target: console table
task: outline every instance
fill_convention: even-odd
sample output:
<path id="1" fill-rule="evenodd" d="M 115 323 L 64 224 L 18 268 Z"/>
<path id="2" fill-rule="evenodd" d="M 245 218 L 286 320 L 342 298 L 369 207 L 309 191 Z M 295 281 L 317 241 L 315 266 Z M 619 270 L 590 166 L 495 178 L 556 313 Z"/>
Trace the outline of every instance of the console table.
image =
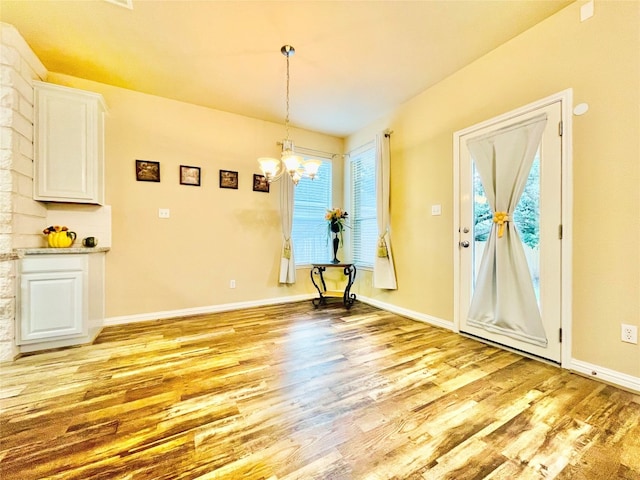
<path id="1" fill-rule="evenodd" d="M 325 305 L 328 297 L 342 297 L 344 306 L 348 309 L 352 306 L 356 299 L 356 295 L 349 292 L 354 282 L 356 275 L 356 268 L 354 264 L 350 263 L 313 263 L 310 274 L 312 282 L 319 294 L 319 297 L 312 299 L 312 303 L 316 309 L 321 305 Z M 348 280 L 346 285 L 344 291 L 328 291 L 325 282 L 323 275 L 327 268 L 342 268 L 344 274 Z"/>

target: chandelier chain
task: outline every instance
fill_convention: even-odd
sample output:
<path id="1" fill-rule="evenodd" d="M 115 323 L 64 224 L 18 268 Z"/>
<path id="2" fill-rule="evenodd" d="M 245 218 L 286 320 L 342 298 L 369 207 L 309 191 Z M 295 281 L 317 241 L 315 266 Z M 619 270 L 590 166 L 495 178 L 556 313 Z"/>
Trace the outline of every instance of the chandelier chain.
<path id="1" fill-rule="evenodd" d="M 286 110 L 285 124 L 286 132 L 286 140 L 289 141 L 289 115 L 290 105 L 289 101 L 290 91 L 290 83 L 289 56 L 290 55 L 286 54 Z"/>
<path id="2" fill-rule="evenodd" d="M 289 57 L 295 53 L 295 49 L 290 45 L 283 45 L 280 51 L 286 58 L 286 112 L 285 119 L 286 137 L 282 144 L 282 151 L 280 160 L 267 157 L 262 157 L 258 159 L 261 170 L 269 183 L 277 179 L 286 172 L 290 175 L 291 180 L 296 186 L 301 178 L 306 177 L 312 180 L 316 177 L 322 162 L 315 159 L 309 159 L 305 160 L 300 156 L 295 153 L 293 142 L 289 140 L 290 120 L 290 61 Z"/>

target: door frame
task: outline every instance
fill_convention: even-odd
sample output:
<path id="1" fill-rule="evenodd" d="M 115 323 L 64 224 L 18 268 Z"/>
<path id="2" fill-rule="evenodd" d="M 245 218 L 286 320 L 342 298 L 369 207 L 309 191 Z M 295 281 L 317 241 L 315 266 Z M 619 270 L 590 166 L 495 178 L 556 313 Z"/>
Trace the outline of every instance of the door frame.
<path id="1" fill-rule="evenodd" d="M 460 152 L 459 143 L 462 136 L 473 132 L 547 106 L 559 102 L 561 106 L 562 136 L 561 148 L 562 162 L 561 194 L 562 200 L 561 210 L 562 226 L 561 257 L 561 305 L 560 309 L 562 333 L 561 356 L 561 367 L 568 368 L 571 361 L 572 294 L 572 213 L 573 209 L 572 152 L 572 117 L 573 93 L 572 89 L 566 89 L 553 95 L 455 132 L 453 136 L 453 227 L 454 303 L 454 319 L 453 326 L 455 332 L 460 332 L 460 290 L 461 286 L 460 237 L 460 162 Z M 517 352 L 526 356 L 525 352 Z"/>

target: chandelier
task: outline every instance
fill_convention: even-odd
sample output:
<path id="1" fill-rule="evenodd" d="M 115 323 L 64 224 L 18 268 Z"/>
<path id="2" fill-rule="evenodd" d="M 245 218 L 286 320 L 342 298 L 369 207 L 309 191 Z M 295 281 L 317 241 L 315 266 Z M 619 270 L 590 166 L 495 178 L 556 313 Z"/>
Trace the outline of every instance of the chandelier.
<path id="1" fill-rule="evenodd" d="M 281 177 L 285 172 L 289 174 L 294 184 L 297 185 L 300 179 L 304 177 L 314 179 L 321 165 L 321 161 L 312 159 L 305 161 L 301 156 L 296 154 L 293 141 L 289 137 L 289 101 L 290 79 L 289 58 L 295 53 L 295 49 L 289 45 L 285 45 L 281 47 L 281 52 L 286 58 L 286 112 L 285 121 L 286 137 L 282 142 L 282 151 L 280 159 L 268 157 L 262 157 L 258 158 L 261 170 L 269 183 Z"/>

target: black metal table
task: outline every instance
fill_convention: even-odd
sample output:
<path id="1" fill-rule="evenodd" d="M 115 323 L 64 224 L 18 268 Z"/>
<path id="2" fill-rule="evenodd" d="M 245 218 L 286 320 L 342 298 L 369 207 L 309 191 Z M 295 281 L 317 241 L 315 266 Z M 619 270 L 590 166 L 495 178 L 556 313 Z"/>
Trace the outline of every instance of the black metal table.
<path id="1" fill-rule="evenodd" d="M 352 306 L 356 299 L 356 295 L 349 292 L 354 282 L 356 275 L 356 268 L 354 264 L 350 263 L 313 263 L 310 274 L 312 282 L 320 296 L 311 300 L 315 308 L 326 304 L 327 298 L 332 297 L 342 297 L 344 306 L 348 309 Z M 344 274 L 347 278 L 347 283 L 343 291 L 329 291 L 327 290 L 323 274 L 327 268 L 342 268 Z"/>

